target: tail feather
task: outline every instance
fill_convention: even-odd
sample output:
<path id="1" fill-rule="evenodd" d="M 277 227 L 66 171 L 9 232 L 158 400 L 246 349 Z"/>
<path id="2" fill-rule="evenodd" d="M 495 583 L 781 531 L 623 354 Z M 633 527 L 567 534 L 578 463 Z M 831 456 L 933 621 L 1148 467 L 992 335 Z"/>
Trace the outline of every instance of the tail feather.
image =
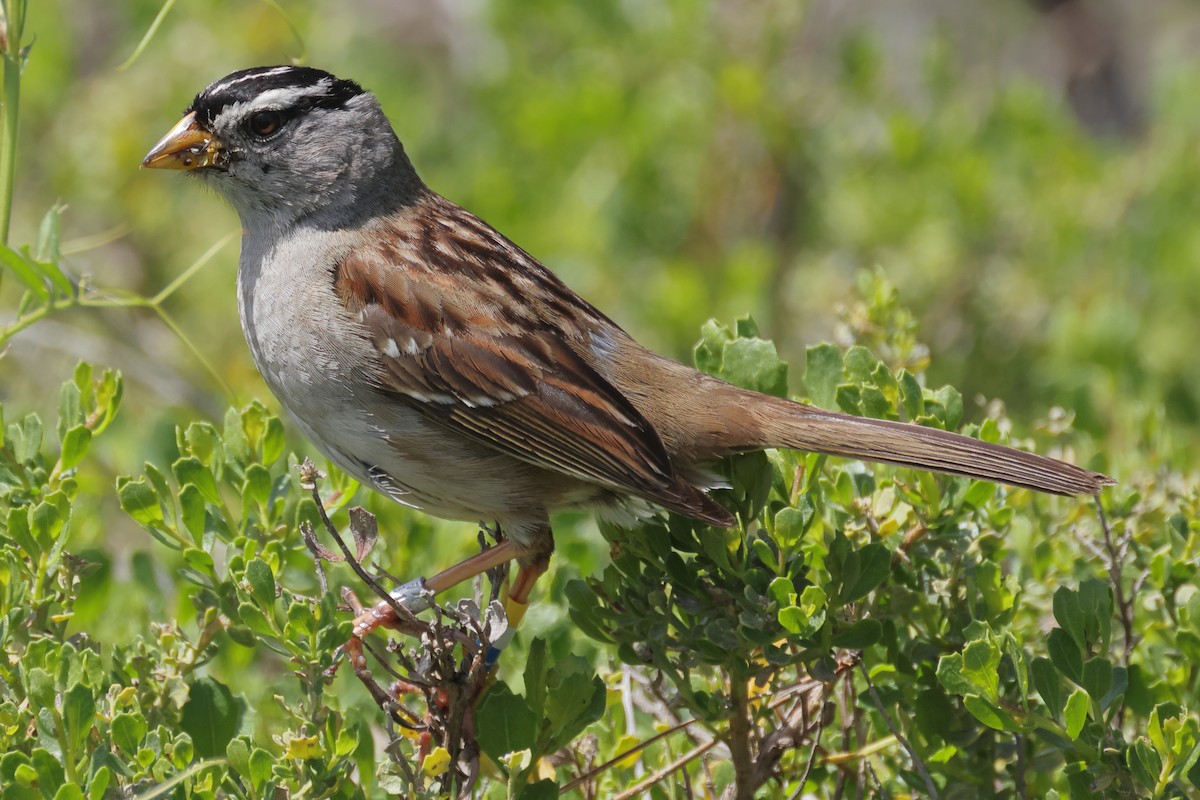
<path id="1" fill-rule="evenodd" d="M 933 428 L 913 424 L 850 416 L 780 399 L 767 408 L 768 417 L 762 422 L 763 447 L 781 447 L 911 467 L 993 481 L 1059 495 L 1096 495 L 1105 486 L 1116 483 L 1111 478 L 1055 459 Z"/>

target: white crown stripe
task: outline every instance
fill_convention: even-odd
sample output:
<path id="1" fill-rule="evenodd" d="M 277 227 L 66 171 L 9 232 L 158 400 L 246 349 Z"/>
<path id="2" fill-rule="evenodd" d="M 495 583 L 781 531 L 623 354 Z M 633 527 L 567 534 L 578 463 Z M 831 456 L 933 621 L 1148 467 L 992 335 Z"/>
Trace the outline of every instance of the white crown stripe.
<path id="1" fill-rule="evenodd" d="M 324 97 L 330 94 L 331 81 L 326 79 L 313 86 L 279 88 L 266 91 L 253 98 L 248 104 L 253 108 L 288 108 L 309 97 Z"/>
<path id="2" fill-rule="evenodd" d="M 261 72 L 253 72 L 220 82 L 210 87 L 208 91 L 213 93 L 225 91 L 236 85 L 244 82 L 261 80 L 265 78 L 284 74 L 293 70 L 294 68 L 290 66 L 282 66 Z"/>

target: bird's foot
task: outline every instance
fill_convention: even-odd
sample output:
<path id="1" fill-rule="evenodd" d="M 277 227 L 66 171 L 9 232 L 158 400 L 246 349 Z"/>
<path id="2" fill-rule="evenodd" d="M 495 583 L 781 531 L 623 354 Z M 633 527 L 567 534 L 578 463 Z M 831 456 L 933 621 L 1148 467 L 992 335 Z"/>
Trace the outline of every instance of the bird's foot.
<path id="1" fill-rule="evenodd" d="M 364 607 L 353 591 L 345 587 L 342 592 L 343 598 L 354 615 L 351 638 L 343 647 L 357 674 L 360 669 L 366 669 L 366 660 L 363 654 L 363 641 L 370 633 L 379 628 L 397 629 L 413 627 L 416 615 L 432 607 L 434 595 L 425 585 L 425 578 L 417 578 L 402 585 L 391 592 L 388 600 L 381 601 L 368 609 Z"/>

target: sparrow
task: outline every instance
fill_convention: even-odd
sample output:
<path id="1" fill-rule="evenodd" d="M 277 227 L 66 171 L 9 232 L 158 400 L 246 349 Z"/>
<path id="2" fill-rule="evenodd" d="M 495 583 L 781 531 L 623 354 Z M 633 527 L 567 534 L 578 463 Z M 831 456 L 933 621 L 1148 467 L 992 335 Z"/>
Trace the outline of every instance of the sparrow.
<path id="1" fill-rule="evenodd" d="M 237 280 L 239 316 L 255 365 L 300 430 L 339 468 L 398 502 L 446 519 L 496 522 L 504 542 L 416 586 L 416 592 L 437 591 L 513 559 L 521 566 L 510 596 L 522 604 L 553 551 L 551 511 L 582 507 L 619 517 L 648 504 L 715 526 L 733 527 L 736 518 L 707 493 L 716 483 L 711 465 L 728 456 L 770 448 L 787 448 L 968 476 L 1061 495 L 1094 495 L 1113 481 L 1101 474 L 1046 457 L 915 424 L 856 417 L 742 389 L 646 349 L 534 258 L 483 220 L 430 190 L 418 175 L 375 96 L 355 82 L 309 67 L 271 66 L 234 71 L 197 94 L 180 121 L 150 151 L 141 166 L 185 171 L 229 200 L 244 226 Z M 355 627 L 361 633 L 379 623 L 374 618 Z"/>

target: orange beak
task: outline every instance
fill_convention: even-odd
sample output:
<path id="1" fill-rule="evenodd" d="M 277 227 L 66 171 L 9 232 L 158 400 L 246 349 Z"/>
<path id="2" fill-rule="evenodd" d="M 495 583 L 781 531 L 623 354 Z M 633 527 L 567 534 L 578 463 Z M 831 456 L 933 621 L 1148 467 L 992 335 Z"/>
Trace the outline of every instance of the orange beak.
<path id="1" fill-rule="evenodd" d="M 194 112 L 186 115 L 155 145 L 142 161 L 141 166 L 145 168 L 185 170 L 189 171 L 212 166 L 222 166 L 225 161 L 225 151 L 223 143 L 212 134 L 202 129 L 197 121 Z"/>

